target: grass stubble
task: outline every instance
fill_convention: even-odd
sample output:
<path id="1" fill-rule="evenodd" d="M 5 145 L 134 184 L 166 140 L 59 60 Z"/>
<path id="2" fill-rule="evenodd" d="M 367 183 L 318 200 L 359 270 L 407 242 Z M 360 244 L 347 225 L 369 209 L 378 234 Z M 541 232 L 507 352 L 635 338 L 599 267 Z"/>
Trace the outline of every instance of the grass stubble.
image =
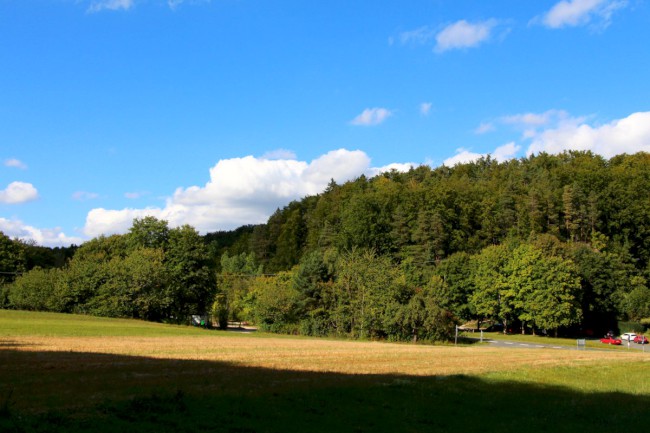
<path id="1" fill-rule="evenodd" d="M 459 431 L 572 431 L 587 429 L 594 431 L 622 431 L 645 423 L 631 414 L 650 411 L 650 356 L 640 353 L 517 348 L 504 350 L 484 344 L 458 347 L 277 337 L 263 334 L 248 335 L 208 331 L 190 332 L 184 327 L 175 332 L 160 328 L 121 335 L 114 330 L 101 335 L 101 325 L 91 321 L 98 330 L 94 335 L 70 335 L 68 331 L 52 335 L 0 331 L 0 411 L 4 417 L 0 431 L 113 431 L 136 428 L 140 431 L 188 431 L 198 428 L 223 432 L 260 431 Z M 47 319 L 58 323 L 57 315 Z"/>

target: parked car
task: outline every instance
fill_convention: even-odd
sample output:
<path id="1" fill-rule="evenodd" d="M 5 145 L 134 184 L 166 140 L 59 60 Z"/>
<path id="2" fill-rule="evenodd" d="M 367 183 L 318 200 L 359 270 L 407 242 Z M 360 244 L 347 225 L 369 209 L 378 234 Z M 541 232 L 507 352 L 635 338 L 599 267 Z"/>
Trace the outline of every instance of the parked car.
<path id="1" fill-rule="evenodd" d="M 620 336 L 621 341 L 622 340 L 627 341 L 633 341 L 636 336 L 636 334 L 634 333 L 625 333 Z"/>
<path id="2" fill-rule="evenodd" d="M 633 338 L 634 343 L 641 344 L 647 344 L 649 343 L 648 338 L 642 335 L 636 335 L 634 339 Z"/>
<path id="3" fill-rule="evenodd" d="M 615 345 L 621 345 L 622 341 L 622 340 L 617 338 L 611 337 L 605 337 L 600 339 L 601 342 L 606 344 Z"/>

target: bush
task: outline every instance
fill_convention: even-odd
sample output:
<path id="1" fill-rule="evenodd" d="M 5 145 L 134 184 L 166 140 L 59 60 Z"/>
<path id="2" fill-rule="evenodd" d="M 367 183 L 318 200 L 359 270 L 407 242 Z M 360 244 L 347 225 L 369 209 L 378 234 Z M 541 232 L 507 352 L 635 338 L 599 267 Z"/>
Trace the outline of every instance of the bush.
<path id="1" fill-rule="evenodd" d="M 8 288 L 8 299 L 9 305 L 17 309 L 37 311 L 57 311 L 56 301 L 57 301 L 56 289 L 59 272 L 57 269 L 42 269 L 37 267 L 26 273 L 18 277 Z"/>
<path id="2" fill-rule="evenodd" d="M 644 326 L 645 330 L 646 330 L 650 329 L 650 318 L 644 318 L 640 320 L 640 323 Z"/>
<path id="3" fill-rule="evenodd" d="M 623 333 L 628 332 L 643 333 L 645 329 L 644 325 L 640 322 L 628 321 L 619 321 L 618 324 L 618 328 L 622 334 Z"/>

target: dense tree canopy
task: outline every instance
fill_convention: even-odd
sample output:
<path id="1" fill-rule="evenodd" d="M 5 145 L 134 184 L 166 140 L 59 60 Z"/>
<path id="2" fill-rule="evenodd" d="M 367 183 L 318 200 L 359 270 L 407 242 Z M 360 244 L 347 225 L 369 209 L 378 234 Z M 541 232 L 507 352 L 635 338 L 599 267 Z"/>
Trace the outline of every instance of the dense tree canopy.
<path id="1" fill-rule="evenodd" d="M 404 173 L 391 171 L 372 178 L 362 177 L 340 185 L 332 181 L 323 193 L 294 202 L 275 212 L 266 223 L 200 236 L 191 226 L 169 228 L 167 222 L 150 217 L 135 220 L 128 234 L 97 238 L 65 251 L 45 249 L 0 235 L 0 277 L 5 282 L 0 300 L 2 306 L 183 322 L 188 315 L 210 311 L 223 327 L 229 320 L 252 321 L 266 329 L 281 332 L 406 340 L 448 339 L 454 324 L 471 320 L 500 322 L 504 328 L 524 332 L 598 332 L 615 327 L 617 320 L 650 320 L 650 154 L 620 155 L 608 160 L 588 152 L 568 152 L 558 155 L 541 154 L 500 163 L 489 157 L 451 167 L 418 167 Z"/>
<path id="2" fill-rule="evenodd" d="M 151 217 L 136 220 L 127 235 L 100 236 L 82 245 L 64 267 L 53 269 L 34 268 L 17 278 L 8 290 L 7 303 L 16 308 L 82 313 L 114 317 L 128 317 L 159 321 L 185 322 L 188 316 L 205 312 L 214 295 L 215 289 L 214 269 L 210 265 L 208 250 L 200 235 L 190 226 L 169 229 L 166 221 L 161 221 Z"/>

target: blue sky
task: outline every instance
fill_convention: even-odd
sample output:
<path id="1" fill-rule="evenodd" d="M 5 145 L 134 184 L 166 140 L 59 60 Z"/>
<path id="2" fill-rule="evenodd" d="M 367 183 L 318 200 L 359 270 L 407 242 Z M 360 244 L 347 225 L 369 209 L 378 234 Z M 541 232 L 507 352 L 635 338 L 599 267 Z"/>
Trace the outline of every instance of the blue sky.
<path id="1" fill-rule="evenodd" d="M 604 156 L 650 150 L 650 4 L 643 0 L 487 1 L 416 0 L 410 1 L 192 0 L 1 0 L 0 13 L 0 232 L 48 246 L 78 244 L 97 235 L 126 232 L 133 218 L 152 215 L 176 225 L 190 224 L 203 233 L 265 221 L 276 208 L 322 190 L 331 178 L 340 182 L 392 168 L 404 170 L 413 165 L 451 165 L 490 154 L 501 160 L 542 152 L 557 153 L 567 149 L 590 150 Z"/>

